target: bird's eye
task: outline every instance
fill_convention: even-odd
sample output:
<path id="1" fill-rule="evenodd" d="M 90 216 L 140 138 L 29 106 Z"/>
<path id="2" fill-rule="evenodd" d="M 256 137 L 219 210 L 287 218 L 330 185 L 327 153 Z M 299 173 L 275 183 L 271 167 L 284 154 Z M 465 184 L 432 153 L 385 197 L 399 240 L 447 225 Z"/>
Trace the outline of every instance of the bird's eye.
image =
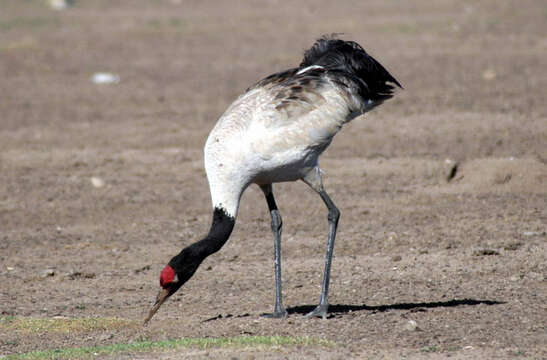
<path id="1" fill-rule="evenodd" d="M 179 281 L 178 276 L 176 273 L 171 281 L 171 283 L 178 283 Z"/>

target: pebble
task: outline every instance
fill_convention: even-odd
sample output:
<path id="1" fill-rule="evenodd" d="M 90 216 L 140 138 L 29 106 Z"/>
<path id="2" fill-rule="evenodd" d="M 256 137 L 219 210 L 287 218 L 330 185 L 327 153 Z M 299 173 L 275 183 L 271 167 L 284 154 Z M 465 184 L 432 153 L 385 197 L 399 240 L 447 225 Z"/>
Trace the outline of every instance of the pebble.
<path id="1" fill-rule="evenodd" d="M 481 249 L 473 252 L 473 255 L 476 256 L 486 256 L 499 255 L 501 254 L 497 251 L 492 249 Z"/>
<path id="2" fill-rule="evenodd" d="M 50 7 L 55 10 L 62 10 L 66 9 L 73 4 L 73 0 L 49 0 L 48 2 Z"/>
<path id="3" fill-rule="evenodd" d="M 404 328 L 409 331 L 414 331 L 418 330 L 417 322 L 413 320 L 409 320 L 405 325 Z"/>
<path id="4" fill-rule="evenodd" d="M 443 176 L 447 182 L 449 182 L 455 178 L 457 174 L 459 167 L 460 163 L 452 159 L 445 159 L 442 170 L 443 174 Z"/>
<path id="5" fill-rule="evenodd" d="M 484 70 L 484 72 L 482 74 L 483 79 L 488 81 L 491 80 L 495 79 L 497 75 L 495 71 L 495 70 L 492 69 L 491 68 Z"/>
<path id="6" fill-rule="evenodd" d="M 105 184 L 104 180 L 98 177 L 91 177 L 90 182 L 91 180 L 92 185 L 96 188 L 100 188 L 104 186 Z"/>
<path id="7" fill-rule="evenodd" d="M 43 270 L 40 274 L 41 278 L 53 277 L 55 275 L 55 271 L 52 269 L 45 269 L 47 270 Z"/>
<path id="8" fill-rule="evenodd" d="M 91 81 L 96 84 L 116 84 L 120 82 L 120 77 L 119 75 L 105 72 L 97 72 L 96 74 L 95 72 L 91 78 Z"/>

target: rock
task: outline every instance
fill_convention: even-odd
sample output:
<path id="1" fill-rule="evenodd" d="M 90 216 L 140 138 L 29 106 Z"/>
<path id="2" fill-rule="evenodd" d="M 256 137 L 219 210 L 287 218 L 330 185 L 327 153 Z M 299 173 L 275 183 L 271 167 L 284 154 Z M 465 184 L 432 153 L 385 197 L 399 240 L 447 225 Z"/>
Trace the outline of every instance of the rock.
<path id="1" fill-rule="evenodd" d="M 119 75 L 105 72 L 97 72 L 91 77 L 91 81 L 96 84 L 116 84 L 120 82 L 120 77 Z"/>
<path id="2" fill-rule="evenodd" d="M 483 79 L 488 81 L 493 80 L 497 77 L 497 74 L 494 69 L 488 68 L 490 69 L 485 69 L 482 74 Z"/>
<path id="3" fill-rule="evenodd" d="M 57 10 L 62 10 L 66 9 L 72 5 L 73 5 L 74 1 L 72 0 L 48 0 L 49 5 L 52 9 Z"/>
<path id="4" fill-rule="evenodd" d="M 402 257 L 400 255 L 396 255 L 391 258 L 391 259 L 393 262 L 397 262 L 402 260 Z"/>
<path id="5" fill-rule="evenodd" d="M 443 172 L 443 176 L 447 182 L 449 182 L 455 178 L 457 174 L 459 167 L 460 163 L 456 161 L 451 159 L 445 159 L 442 170 Z"/>
<path id="6" fill-rule="evenodd" d="M 96 188 L 100 188 L 104 186 L 105 184 L 104 180 L 98 177 L 91 177 L 90 182 L 91 180 L 92 185 Z"/>
<path id="7" fill-rule="evenodd" d="M 417 327 L 417 322 L 413 320 L 409 320 L 404 326 L 405 330 L 410 331 L 415 331 L 419 330 L 418 325 Z"/>
<path id="8" fill-rule="evenodd" d="M 53 277 L 55 275 L 55 271 L 52 269 L 46 269 L 40 273 L 40 277 L 42 278 Z"/>
<path id="9" fill-rule="evenodd" d="M 491 249 L 481 249 L 473 252 L 473 255 L 476 256 L 487 256 L 496 255 L 500 255 L 498 251 Z"/>
<path id="10" fill-rule="evenodd" d="M 394 232 L 391 232 L 386 235 L 388 236 L 387 239 L 389 241 L 393 241 L 397 240 L 398 236 L 398 234 Z"/>

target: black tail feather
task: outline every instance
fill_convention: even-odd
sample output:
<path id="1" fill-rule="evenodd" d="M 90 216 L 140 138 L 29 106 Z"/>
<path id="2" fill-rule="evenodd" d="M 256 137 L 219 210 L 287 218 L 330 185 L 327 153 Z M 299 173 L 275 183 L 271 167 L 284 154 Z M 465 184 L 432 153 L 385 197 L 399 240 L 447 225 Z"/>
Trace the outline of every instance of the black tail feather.
<path id="1" fill-rule="evenodd" d="M 314 45 L 305 52 L 303 60 L 299 66 L 302 68 L 314 65 L 318 65 L 330 70 L 343 72 L 357 79 L 359 83 L 360 95 L 365 99 L 379 103 L 392 97 L 395 85 L 402 88 L 401 84 L 377 61 L 371 56 L 357 43 L 353 41 L 346 41 L 338 39 L 334 36 L 324 36 L 316 41 Z"/>

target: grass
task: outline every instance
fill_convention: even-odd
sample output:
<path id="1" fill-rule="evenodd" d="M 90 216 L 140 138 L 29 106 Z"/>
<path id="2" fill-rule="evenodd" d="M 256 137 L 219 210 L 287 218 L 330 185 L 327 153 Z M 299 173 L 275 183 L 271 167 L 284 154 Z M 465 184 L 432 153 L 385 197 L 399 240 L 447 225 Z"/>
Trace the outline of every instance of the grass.
<path id="1" fill-rule="evenodd" d="M 38 318 L 27 318 L 5 317 L 0 317 L 0 330 L 15 331 L 26 333 L 59 333 L 80 332 L 100 330 L 117 329 L 132 325 L 136 325 L 136 322 L 124 319 L 114 318 L 62 318 L 58 319 Z"/>
<path id="2" fill-rule="evenodd" d="M 190 338 L 174 339 L 162 341 L 142 341 L 101 346 L 80 347 L 38 351 L 34 351 L 26 353 L 9 355 L 0 358 L 3 360 L 36 360 L 59 359 L 84 359 L 123 353 L 141 352 L 174 349 L 185 347 L 189 347 L 203 349 L 223 347 L 257 347 L 264 346 L 268 347 L 283 346 L 310 345 L 330 345 L 331 343 L 325 340 L 321 340 L 304 337 L 268 336 L 237 336 L 239 337 L 215 338 Z"/>
<path id="3" fill-rule="evenodd" d="M 433 345 L 431 346 L 427 346 L 420 349 L 421 352 L 429 353 L 436 352 L 440 351 L 440 348 L 437 346 Z"/>
<path id="4" fill-rule="evenodd" d="M 124 353 L 145 352 L 158 351 L 188 347 L 202 349 L 225 347 L 267 347 L 309 345 L 317 345 L 328 346 L 333 344 L 329 341 L 303 337 L 273 336 L 237 336 L 235 337 L 209 338 L 183 338 L 160 341 L 150 341 L 146 340 L 124 343 L 95 346 L 40 350 L 24 353 L 0 356 L 0 360 L 36 360 L 59 359 L 85 359 Z M 64 334 L 86 333 L 140 326 L 140 322 L 118 318 L 29 318 L 9 316 L 0 316 L 0 332 L 15 332 L 22 335 L 59 333 Z M 3 345 L 9 345 L 5 341 Z"/>

